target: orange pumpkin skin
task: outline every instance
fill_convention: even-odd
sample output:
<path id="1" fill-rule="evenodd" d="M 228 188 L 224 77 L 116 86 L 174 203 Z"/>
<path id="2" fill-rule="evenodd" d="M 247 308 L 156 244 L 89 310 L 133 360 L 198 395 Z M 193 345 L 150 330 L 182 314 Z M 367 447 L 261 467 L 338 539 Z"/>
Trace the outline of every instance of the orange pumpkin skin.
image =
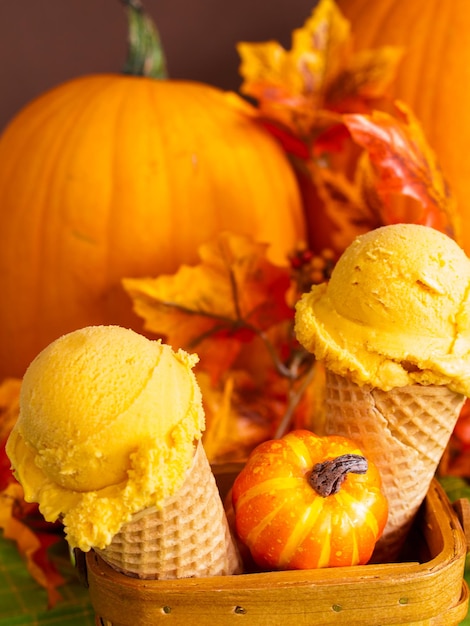
<path id="1" fill-rule="evenodd" d="M 461 221 L 461 244 L 470 255 L 470 229 L 467 224 L 470 220 L 470 161 L 467 155 L 470 142 L 470 126 L 468 114 L 470 106 L 470 44 L 467 37 L 470 27 L 470 8 L 467 0 L 455 0 L 448 2 L 437 0 L 383 0 L 372 2 L 368 0 L 337 0 L 338 6 L 350 23 L 356 49 L 374 48 L 383 45 L 396 45 L 403 49 L 404 55 L 398 69 L 397 77 L 389 91 L 392 97 L 401 99 L 410 106 L 422 125 L 429 143 L 437 155 L 443 171 L 456 198 Z"/>
<path id="2" fill-rule="evenodd" d="M 198 262 L 197 247 L 223 230 L 247 234 L 270 244 L 270 259 L 285 264 L 289 250 L 305 236 L 301 202 L 296 180 L 284 153 L 273 138 L 255 122 L 254 109 L 234 94 L 228 94 L 204 84 L 119 75 L 94 75 L 72 80 L 50 91 L 28 105 L 12 120 L 0 139 L 0 289 L 2 304 L 0 311 L 0 379 L 5 375 L 21 376 L 32 358 L 57 336 L 86 325 L 116 323 L 143 331 L 141 321 L 132 313 L 132 303 L 120 284 L 123 277 L 145 277 L 174 272 L 181 264 Z"/>
<path id="3" fill-rule="evenodd" d="M 248 547 L 255 562 L 263 569 L 302 569 L 353 565 L 367 563 L 371 556 L 377 540 L 381 535 L 387 519 L 388 511 L 387 501 L 381 490 L 381 480 L 377 468 L 369 461 L 366 474 L 348 474 L 338 493 L 323 497 L 312 488 L 307 479 L 314 465 L 344 454 L 361 454 L 353 442 L 343 437 L 319 437 L 309 431 L 295 430 L 280 439 L 263 442 L 251 454 L 246 465 L 234 482 L 232 495 L 236 532 L 243 543 Z"/>

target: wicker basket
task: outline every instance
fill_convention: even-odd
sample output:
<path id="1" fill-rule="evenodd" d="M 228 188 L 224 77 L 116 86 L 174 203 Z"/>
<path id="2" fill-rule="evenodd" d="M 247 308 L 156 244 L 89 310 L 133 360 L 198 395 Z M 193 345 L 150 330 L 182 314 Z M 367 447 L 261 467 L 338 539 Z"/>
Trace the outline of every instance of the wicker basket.
<path id="1" fill-rule="evenodd" d="M 468 501 L 459 502 L 459 507 L 452 507 L 438 483 L 433 481 L 408 541 L 409 557 L 405 562 L 318 570 L 253 573 L 234 576 L 163 581 L 144 581 L 124 576 L 108 566 L 92 551 L 86 555 L 87 578 L 97 626 L 154 626 L 160 624 L 209 626 L 241 623 L 257 626 L 295 625 L 402 626 L 457 625 L 466 617 L 468 608 L 468 589 L 463 577 L 467 546 L 462 518 L 455 509 L 467 509 Z M 227 476 L 222 476 L 222 483 L 227 483 Z"/>

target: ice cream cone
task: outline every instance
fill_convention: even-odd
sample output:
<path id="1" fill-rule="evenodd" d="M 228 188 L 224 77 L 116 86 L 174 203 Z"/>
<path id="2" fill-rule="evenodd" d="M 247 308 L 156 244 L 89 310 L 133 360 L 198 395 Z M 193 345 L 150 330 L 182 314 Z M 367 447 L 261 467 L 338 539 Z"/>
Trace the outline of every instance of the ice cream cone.
<path id="1" fill-rule="evenodd" d="M 187 472 L 185 482 L 176 494 L 168 498 L 161 510 L 153 507 L 137 513 L 114 537 L 110 545 L 101 550 L 95 549 L 105 561 L 115 569 L 128 575 L 144 579 L 167 579 L 237 574 L 241 572 L 241 562 L 239 554 L 231 535 L 215 480 L 202 445 L 198 444 L 192 465 Z"/>
<path id="2" fill-rule="evenodd" d="M 396 561 L 416 514 L 424 499 L 455 424 L 465 398 L 443 386 L 431 385 L 427 386 L 413 385 L 393 389 L 386 392 L 368 385 L 360 386 L 349 380 L 327 370 L 325 399 L 326 405 L 325 434 L 338 434 L 354 439 L 366 456 L 376 464 L 381 473 L 384 491 L 389 503 L 389 518 L 382 537 L 377 544 L 374 560 L 384 562 Z"/>

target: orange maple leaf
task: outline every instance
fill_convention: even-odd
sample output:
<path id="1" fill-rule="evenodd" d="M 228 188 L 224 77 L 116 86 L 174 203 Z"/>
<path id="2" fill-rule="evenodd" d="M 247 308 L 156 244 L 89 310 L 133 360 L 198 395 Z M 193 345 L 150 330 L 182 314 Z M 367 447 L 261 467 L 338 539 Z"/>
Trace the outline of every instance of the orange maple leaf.
<path id="1" fill-rule="evenodd" d="M 56 588 L 64 583 L 64 579 L 49 558 L 47 551 L 48 547 L 61 539 L 61 535 L 49 531 L 57 530 L 58 526 L 46 522 L 38 511 L 38 505 L 25 502 L 23 490 L 14 477 L 5 450 L 5 445 L 9 434 L 18 417 L 19 409 L 19 396 L 21 383 L 20 379 L 6 378 L 0 385 L 0 528 L 3 532 L 4 537 L 15 542 L 19 552 L 25 560 L 27 569 L 35 580 L 46 589 L 48 596 L 48 604 L 51 608 L 61 597 Z"/>
<path id="2" fill-rule="evenodd" d="M 16 378 L 6 378 L 0 382 L 0 441 L 6 439 L 18 417 L 19 409 L 19 396 L 21 384 L 21 380 Z M 0 477 L 0 488 L 3 480 Z"/>
<path id="3" fill-rule="evenodd" d="M 371 115 L 349 114 L 343 116 L 344 122 L 351 133 L 354 141 L 366 150 L 377 176 L 376 190 L 383 204 L 382 215 L 382 223 L 412 222 L 421 223 L 443 231 L 458 240 L 459 228 L 458 215 L 454 198 L 441 169 L 435 154 L 428 144 L 420 124 L 409 108 L 404 103 L 397 101 L 395 105 L 399 115 L 396 117 L 381 111 L 374 111 Z M 398 194 L 408 196 L 417 201 L 421 208 L 417 212 L 393 202 Z"/>
<path id="4" fill-rule="evenodd" d="M 215 387 L 206 372 L 198 372 L 197 377 L 204 400 L 204 406 L 206 417 L 206 429 L 203 436 L 204 448 L 211 464 L 225 462 L 243 462 L 255 446 L 272 436 L 276 414 L 265 415 L 274 404 L 274 400 L 264 389 L 263 402 L 260 402 L 260 390 L 253 377 L 243 370 L 230 370 L 220 383 Z"/>
<path id="5" fill-rule="evenodd" d="M 0 492 L 6 488 L 8 484 L 14 480 L 10 462 L 5 451 L 5 444 L 11 430 L 17 419 L 19 412 L 19 396 L 21 384 L 21 380 L 14 378 L 7 378 L 2 381 L 0 385 Z"/>
<path id="6" fill-rule="evenodd" d="M 315 374 L 318 369 L 312 366 L 305 375 L 294 380 L 280 375 L 267 358 L 261 377 L 248 368 L 232 368 L 226 372 L 217 385 L 214 385 L 205 372 L 198 372 L 197 375 L 203 396 L 206 415 L 206 430 L 203 437 L 204 446 L 210 462 L 244 461 L 255 446 L 268 439 L 283 436 L 289 429 L 301 425 L 310 428 L 318 419 L 318 409 L 321 403 L 322 389 Z"/>
<path id="7" fill-rule="evenodd" d="M 387 90 L 395 78 L 398 65 L 403 55 L 403 49 L 391 46 L 383 46 L 378 49 L 357 51 L 353 54 L 348 62 L 328 84 L 325 95 L 326 104 L 328 108 L 345 112 L 362 111 L 366 112 L 369 108 L 368 104 L 380 99 L 387 94 Z"/>
<path id="8" fill-rule="evenodd" d="M 241 58 L 240 74 L 243 78 L 242 92 L 254 98 L 262 115 L 271 120 L 275 120 L 292 131 L 297 136 L 310 141 L 321 131 L 338 122 L 338 111 L 368 110 L 367 102 L 382 96 L 393 79 L 402 53 L 400 49 L 388 46 L 371 51 L 353 51 L 350 23 L 345 19 L 333 0 L 321 0 L 301 28 L 293 31 L 291 48 L 288 52 L 276 41 L 257 43 L 241 42 L 236 46 Z"/>
<path id="9" fill-rule="evenodd" d="M 377 209 L 375 205 L 371 205 L 370 198 L 365 197 L 360 178 L 356 177 L 352 180 L 348 179 L 343 172 L 319 166 L 313 160 L 306 164 L 319 199 L 322 203 L 324 213 L 328 220 L 328 245 L 338 254 L 345 250 L 357 236 L 382 225 L 381 216 L 377 214 Z M 362 169 L 358 167 L 358 172 L 362 173 Z"/>
<path id="10" fill-rule="evenodd" d="M 223 232 L 214 242 L 201 246 L 199 252 L 201 263 L 195 266 L 181 266 L 175 275 L 163 275 L 153 279 L 123 279 L 123 285 L 133 299 L 135 311 L 144 319 L 146 329 L 166 339 L 171 345 L 198 352 L 201 360 L 200 367 L 211 371 L 215 379 L 231 365 L 239 352 L 241 344 L 286 319 L 292 319 L 293 311 L 286 301 L 286 296 L 290 283 L 289 269 L 275 266 L 266 259 L 268 244 L 256 243 L 251 238 Z"/>
<path id="11" fill-rule="evenodd" d="M 15 511 L 17 504 L 23 502 L 23 490 L 17 482 L 11 482 L 0 494 L 0 527 L 3 531 L 3 537 L 15 541 L 19 552 L 25 559 L 27 569 L 36 582 L 46 589 L 48 596 L 48 606 L 52 607 L 61 599 L 61 595 L 56 588 L 63 584 L 65 580 L 47 556 L 47 548 L 61 539 L 60 535 L 49 533 L 39 533 L 35 532 L 16 516 Z"/>

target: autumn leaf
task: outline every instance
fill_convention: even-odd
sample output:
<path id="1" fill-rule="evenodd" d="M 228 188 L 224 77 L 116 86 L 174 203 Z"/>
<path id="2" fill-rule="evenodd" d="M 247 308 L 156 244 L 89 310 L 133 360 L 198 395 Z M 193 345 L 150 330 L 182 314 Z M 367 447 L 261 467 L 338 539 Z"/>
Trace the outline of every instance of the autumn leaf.
<path id="1" fill-rule="evenodd" d="M 337 111 L 368 111 L 368 101 L 382 96 L 395 76 L 397 66 L 402 54 L 401 50 L 391 47 L 384 47 L 376 50 L 353 52 L 350 23 L 344 18 L 333 0 L 321 0 L 301 28 L 293 31 L 291 50 L 286 50 L 276 41 L 257 43 L 240 42 L 237 47 L 241 60 L 240 73 L 243 79 L 242 92 L 255 99 L 262 116 L 287 128 L 296 136 L 310 143 L 322 131 L 339 122 Z"/>
<path id="2" fill-rule="evenodd" d="M 204 446 L 209 459 L 213 463 L 232 461 L 245 461 L 254 447 L 263 441 L 283 435 L 291 428 L 312 426 L 315 419 L 318 420 L 318 410 L 322 396 L 317 379 L 312 383 L 315 377 L 310 375 L 295 381 L 280 376 L 272 366 L 265 369 L 263 382 L 246 369 L 230 369 L 215 386 L 204 372 L 196 373 L 203 397 L 206 416 L 206 430 L 203 437 Z M 312 368 L 308 374 L 316 373 L 316 368 Z"/>
<path id="3" fill-rule="evenodd" d="M 241 344 L 286 319 L 292 319 L 293 311 L 286 302 L 286 295 L 290 282 L 289 270 L 274 265 L 266 259 L 267 245 L 255 242 L 248 237 L 223 232 L 214 242 L 201 246 L 199 252 L 201 263 L 195 266 L 181 266 L 176 274 L 159 276 L 153 279 L 124 279 L 123 286 L 133 299 L 135 311 L 144 319 L 146 329 L 166 339 L 171 345 L 198 352 L 200 359 L 200 367 L 210 369 L 216 378 L 231 365 L 239 352 Z"/>
<path id="4" fill-rule="evenodd" d="M 0 528 L 3 532 L 4 538 L 15 542 L 19 552 L 25 560 L 26 566 L 32 577 L 42 586 L 46 589 L 48 596 L 48 604 L 51 608 L 61 597 L 56 588 L 63 584 L 64 580 L 48 556 L 48 548 L 62 538 L 58 532 L 50 532 L 58 530 L 58 525 L 47 523 L 39 512 L 37 504 L 25 502 L 23 489 L 13 476 L 10 462 L 6 454 L 5 447 L 7 439 L 17 419 L 19 411 L 19 396 L 21 384 L 21 380 L 7 377 L 0 385 Z"/>
<path id="5" fill-rule="evenodd" d="M 301 139 L 296 136 L 288 129 L 275 121 L 265 118 L 260 118 L 259 121 L 262 126 L 272 135 L 273 135 L 280 144 L 286 153 L 294 156 L 303 160 L 308 160 L 311 155 L 311 148 Z"/>
<path id="6" fill-rule="evenodd" d="M 15 513 L 15 509 L 23 500 L 23 492 L 21 487 L 17 482 L 12 482 L 0 494 L 0 527 L 3 531 L 4 538 L 15 542 L 19 552 L 25 560 L 27 569 L 36 582 L 46 589 L 48 596 L 48 606 L 53 607 L 62 597 L 56 588 L 65 582 L 62 576 L 47 555 L 47 549 L 54 543 L 58 542 L 61 536 L 50 533 L 36 533 L 25 524 Z"/>
<path id="7" fill-rule="evenodd" d="M 339 254 L 347 248 L 357 236 L 375 228 L 381 225 L 379 218 L 363 194 L 361 186 L 355 178 L 351 181 L 341 172 L 326 167 L 322 167 L 312 161 L 307 164 L 312 180 L 323 206 L 323 210 L 328 221 L 329 227 L 328 237 L 330 247 Z"/>
<path id="8" fill-rule="evenodd" d="M 17 419 L 19 412 L 19 396 L 21 384 L 21 380 L 14 378 L 6 378 L 0 384 L 0 492 L 7 487 L 8 484 L 14 480 L 10 462 L 5 451 L 5 443 Z"/>
<path id="9" fill-rule="evenodd" d="M 338 72 L 327 88 L 325 98 L 328 108 L 344 112 L 360 111 L 365 112 L 370 108 L 369 104 L 379 100 L 384 96 L 395 78 L 398 65 L 403 55 L 403 49 L 391 46 L 384 46 L 376 49 L 358 51 L 353 54 L 348 64 Z"/>
<path id="10" fill-rule="evenodd" d="M 463 406 L 451 437 L 439 465 L 439 472 L 440 476 L 458 476 L 464 478 L 470 479 L 470 399 L 467 399 Z"/>
<path id="11" fill-rule="evenodd" d="M 243 462 L 255 446 L 271 437 L 274 429 L 273 425 L 279 413 L 272 412 L 266 415 L 269 410 L 277 408 L 271 395 L 265 391 L 263 395 L 263 402 L 260 402 L 260 390 L 253 377 L 243 370 L 230 370 L 220 383 L 214 386 L 210 378 L 206 372 L 197 372 L 197 378 L 203 396 L 206 419 L 206 429 L 203 436 L 204 448 L 210 463 L 235 462 Z"/>
<path id="12" fill-rule="evenodd" d="M 455 201 L 442 172 L 436 156 L 428 144 L 418 120 L 404 103 L 396 101 L 396 106 L 399 116 L 396 117 L 381 111 L 374 111 L 371 115 L 353 114 L 344 115 L 343 119 L 355 142 L 366 150 L 377 175 L 376 190 L 385 208 L 382 218 L 383 223 L 410 222 L 421 223 L 446 232 L 450 236 L 457 238 L 459 226 Z M 422 206 L 416 217 L 410 212 L 400 212 L 393 203 L 393 198 L 400 194 L 413 198 Z"/>
<path id="13" fill-rule="evenodd" d="M 0 440 L 4 440 L 9 434 L 13 426 L 17 419 L 19 411 L 19 396 L 21 384 L 21 380 L 14 378 L 7 378 L 0 382 Z"/>

